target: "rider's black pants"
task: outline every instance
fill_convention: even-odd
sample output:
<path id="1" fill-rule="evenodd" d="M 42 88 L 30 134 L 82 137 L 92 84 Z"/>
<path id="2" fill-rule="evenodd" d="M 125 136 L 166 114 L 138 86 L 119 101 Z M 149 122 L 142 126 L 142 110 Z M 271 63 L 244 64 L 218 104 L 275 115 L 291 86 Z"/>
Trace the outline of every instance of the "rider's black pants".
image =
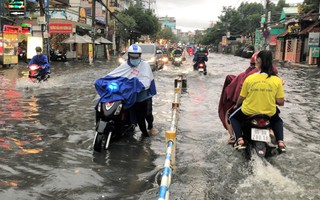
<path id="1" fill-rule="evenodd" d="M 232 126 L 234 135 L 236 139 L 243 137 L 242 130 L 242 124 L 248 116 L 244 114 L 241 110 L 241 107 L 240 107 L 232 113 L 229 118 L 230 121 Z M 277 141 L 282 140 L 283 140 L 283 122 L 279 115 L 280 112 L 278 108 L 276 114 L 271 117 L 270 121 Z"/>
<path id="2" fill-rule="evenodd" d="M 148 134 L 147 129 L 146 122 L 147 120 L 148 128 L 149 129 L 153 128 L 153 122 L 154 120 L 152 112 L 152 97 L 141 102 L 136 102 L 134 106 L 135 111 L 138 125 L 140 130 L 144 135 Z"/>

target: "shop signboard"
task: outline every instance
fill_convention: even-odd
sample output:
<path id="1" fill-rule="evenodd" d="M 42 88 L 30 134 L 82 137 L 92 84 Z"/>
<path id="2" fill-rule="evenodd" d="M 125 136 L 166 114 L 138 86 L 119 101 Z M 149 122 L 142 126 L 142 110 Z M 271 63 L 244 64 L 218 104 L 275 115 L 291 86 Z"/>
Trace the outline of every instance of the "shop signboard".
<path id="1" fill-rule="evenodd" d="M 319 41 L 320 33 L 314 32 L 310 32 L 309 34 L 308 43 L 309 47 L 318 47 L 319 45 Z"/>
<path id="2" fill-rule="evenodd" d="M 320 57 L 319 54 L 320 47 L 311 47 L 311 53 L 312 51 L 311 57 L 315 58 L 319 58 Z"/>
<path id="3" fill-rule="evenodd" d="M 31 34 L 31 30 L 32 24 L 24 23 L 22 23 L 21 26 L 21 33 L 24 34 Z"/>
<path id="4" fill-rule="evenodd" d="M 49 32 L 52 33 L 64 33 L 69 34 L 67 33 L 72 33 L 72 29 L 73 27 L 71 23 L 50 23 L 49 26 Z"/>

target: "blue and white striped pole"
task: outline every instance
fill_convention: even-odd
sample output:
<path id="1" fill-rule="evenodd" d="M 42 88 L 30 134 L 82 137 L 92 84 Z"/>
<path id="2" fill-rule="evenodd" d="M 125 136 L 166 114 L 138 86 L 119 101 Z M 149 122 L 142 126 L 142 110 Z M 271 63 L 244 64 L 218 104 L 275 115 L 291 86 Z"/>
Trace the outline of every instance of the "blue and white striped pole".
<path id="1" fill-rule="evenodd" d="M 158 200 L 162 200 L 169 199 L 169 188 L 171 181 L 171 173 L 172 171 L 170 165 L 171 155 L 173 143 L 170 139 L 170 141 L 168 141 L 168 145 L 166 155 L 164 167 L 162 171 L 162 176 L 161 183 L 160 187 Z"/>

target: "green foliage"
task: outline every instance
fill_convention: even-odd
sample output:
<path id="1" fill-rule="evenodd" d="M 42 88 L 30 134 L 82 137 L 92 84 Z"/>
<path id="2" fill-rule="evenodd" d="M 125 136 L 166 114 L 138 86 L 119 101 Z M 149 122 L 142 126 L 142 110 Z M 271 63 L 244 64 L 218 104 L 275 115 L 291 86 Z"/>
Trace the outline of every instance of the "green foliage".
<path id="1" fill-rule="evenodd" d="M 131 33 L 130 31 L 135 29 L 136 25 L 136 23 L 134 19 L 130 16 L 123 13 L 117 13 L 117 17 L 122 23 L 116 21 L 116 32 L 119 37 L 124 41 L 126 42 L 129 38 L 130 40 Z"/>
<path id="2" fill-rule="evenodd" d="M 313 10 L 314 11 L 318 11 L 319 9 L 319 5 L 320 1 L 318 0 L 304 0 L 303 4 L 302 5 L 302 12 L 304 13 L 308 13 L 308 12 Z"/>
<path id="3" fill-rule="evenodd" d="M 175 34 L 173 33 L 171 28 L 166 26 L 163 28 L 155 35 L 156 39 L 165 39 L 169 41 L 169 40 L 173 42 L 176 42 L 177 40 L 177 38 Z"/>
<path id="4" fill-rule="evenodd" d="M 145 10 L 140 7 L 136 6 L 130 6 L 126 11 L 125 9 L 124 14 L 129 16 L 133 18 L 136 23 L 135 30 L 139 32 L 142 35 L 152 35 L 156 33 L 160 30 L 160 24 L 156 16 L 149 10 Z"/>
<path id="5" fill-rule="evenodd" d="M 217 45 L 222 40 L 222 36 L 225 36 L 227 32 L 230 32 L 230 35 L 234 37 L 238 37 L 243 35 L 247 35 L 253 32 L 262 25 L 260 23 L 261 19 L 261 15 L 267 13 L 263 5 L 259 3 L 250 3 L 246 2 L 241 4 L 237 9 L 232 7 L 223 7 L 222 13 L 219 17 L 220 22 L 219 22 L 213 27 L 206 30 L 204 35 L 199 38 L 198 39 L 201 44 L 213 44 Z M 284 0 L 280 0 L 276 6 L 272 3 L 269 4 L 269 10 L 271 10 L 271 21 L 278 21 L 280 17 L 281 13 L 283 7 L 287 5 Z"/>

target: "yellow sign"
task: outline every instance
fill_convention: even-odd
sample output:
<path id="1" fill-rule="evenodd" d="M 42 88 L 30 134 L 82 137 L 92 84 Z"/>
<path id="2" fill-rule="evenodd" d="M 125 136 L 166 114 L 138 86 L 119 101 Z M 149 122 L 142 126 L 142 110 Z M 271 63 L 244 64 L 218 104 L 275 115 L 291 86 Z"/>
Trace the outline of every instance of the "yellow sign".
<path id="1" fill-rule="evenodd" d="M 18 62 L 18 56 L 4 55 L 3 62 L 3 64 L 17 64 Z"/>
<path id="2" fill-rule="evenodd" d="M 224 46 L 228 45 L 227 44 L 227 37 L 226 36 L 222 36 L 222 43 L 220 43 Z"/>

